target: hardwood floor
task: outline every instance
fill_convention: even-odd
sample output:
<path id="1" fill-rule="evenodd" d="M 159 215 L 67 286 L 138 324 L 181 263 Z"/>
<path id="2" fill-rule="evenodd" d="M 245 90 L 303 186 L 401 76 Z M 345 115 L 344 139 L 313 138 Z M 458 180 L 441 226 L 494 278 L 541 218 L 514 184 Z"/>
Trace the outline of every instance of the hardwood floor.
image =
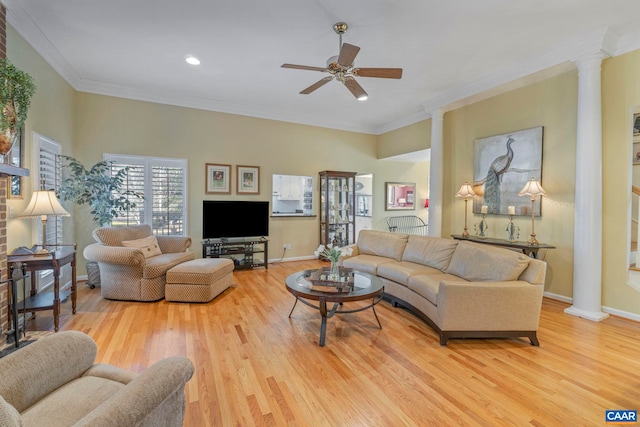
<path id="1" fill-rule="evenodd" d="M 328 321 L 326 348 L 317 346 L 320 323 L 318 312 L 299 303 L 289 320 L 288 315 L 295 299 L 285 289 L 284 278 L 295 271 L 320 266 L 315 260 L 270 265 L 269 269 L 234 272 L 233 286 L 208 304 L 120 302 L 101 299 L 99 290 L 80 285 L 77 314 L 72 317 L 69 303 L 62 304 L 61 330 L 81 330 L 92 336 L 99 345 L 98 361 L 140 372 L 165 356 L 184 355 L 193 361 L 196 371 L 186 388 L 187 402 L 186 426 L 249 426 L 253 425 L 346 426 L 577 426 L 604 425 L 606 409 L 640 409 L 640 324 L 615 317 L 596 323 L 564 314 L 565 303 L 544 299 L 539 335 L 541 347 L 531 347 L 526 339 L 452 340 L 442 348 L 434 331 L 412 314 L 383 301 L 376 308 L 384 329 L 379 330 L 371 311 L 337 316 Z M 31 330 L 53 330 L 53 320 L 43 311 L 28 325 Z"/>

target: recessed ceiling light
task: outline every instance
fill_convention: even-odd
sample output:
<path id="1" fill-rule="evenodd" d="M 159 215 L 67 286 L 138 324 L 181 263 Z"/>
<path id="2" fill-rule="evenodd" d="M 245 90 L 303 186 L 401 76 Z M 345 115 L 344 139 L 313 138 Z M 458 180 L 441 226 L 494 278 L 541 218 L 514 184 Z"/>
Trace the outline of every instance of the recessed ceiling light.
<path id="1" fill-rule="evenodd" d="M 197 58 L 193 56 L 189 56 L 185 58 L 185 60 L 186 62 L 192 65 L 198 65 L 200 64 L 200 60 Z"/>

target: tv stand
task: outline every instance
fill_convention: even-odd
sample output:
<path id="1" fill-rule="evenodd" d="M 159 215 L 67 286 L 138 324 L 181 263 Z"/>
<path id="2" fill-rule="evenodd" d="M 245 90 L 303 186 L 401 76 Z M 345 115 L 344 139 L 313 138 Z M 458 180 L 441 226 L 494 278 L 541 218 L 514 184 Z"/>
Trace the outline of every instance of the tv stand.
<path id="1" fill-rule="evenodd" d="M 202 258 L 218 258 L 222 257 L 230 259 L 234 262 L 234 270 L 251 269 L 255 267 L 264 267 L 268 270 L 268 240 L 264 237 L 249 237 L 245 238 L 235 238 L 207 239 L 202 241 Z"/>

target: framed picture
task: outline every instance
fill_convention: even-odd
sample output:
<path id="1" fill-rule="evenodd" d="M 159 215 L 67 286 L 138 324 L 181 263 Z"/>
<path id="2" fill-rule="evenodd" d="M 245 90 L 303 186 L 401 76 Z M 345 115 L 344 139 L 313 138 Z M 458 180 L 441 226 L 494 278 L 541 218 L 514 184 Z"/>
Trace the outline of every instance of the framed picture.
<path id="1" fill-rule="evenodd" d="M 237 194 L 260 194 L 260 168 L 257 166 L 249 166 L 237 165 L 236 169 L 237 175 Z"/>
<path id="2" fill-rule="evenodd" d="M 389 211 L 394 210 L 415 210 L 414 196 L 416 183 L 396 182 L 385 182 L 385 189 L 386 199 L 385 210 Z"/>
<path id="3" fill-rule="evenodd" d="M 208 194 L 231 194 L 231 165 L 206 163 L 206 183 L 205 192 Z"/>
<path id="4" fill-rule="evenodd" d="M 635 165 L 640 164 L 640 142 L 636 142 L 638 143 L 633 143 L 633 164 Z"/>
<path id="5" fill-rule="evenodd" d="M 477 196 L 473 200 L 473 213 L 480 214 L 483 206 L 487 206 L 487 214 L 495 214 L 508 215 L 509 206 L 515 206 L 515 215 L 526 216 L 531 216 L 531 201 L 529 197 L 524 197 L 517 195 L 532 177 L 541 182 L 543 126 L 474 140 L 474 177 L 473 189 Z M 535 215 L 540 216 L 540 203 L 536 203 L 535 208 Z"/>
<path id="6" fill-rule="evenodd" d="M 23 129 L 20 129 L 18 139 L 9 153 L 10 159 L 10 165 L 18 167 L 22 167 L 24 155 L 23 153 L 24 149 L 24 134 Z M 23 176 L 8 176 L 8 189 L 7 194 L 8 198 L 12 198 L 19 199 L 23 198 Z"/>

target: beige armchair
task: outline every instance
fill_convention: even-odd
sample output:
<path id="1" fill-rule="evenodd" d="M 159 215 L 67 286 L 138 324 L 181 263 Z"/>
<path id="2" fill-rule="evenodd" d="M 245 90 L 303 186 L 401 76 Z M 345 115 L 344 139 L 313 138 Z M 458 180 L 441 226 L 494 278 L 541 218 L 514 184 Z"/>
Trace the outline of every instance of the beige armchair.
<path id="1" fill-rule="evenodd" d="M 177 356 L 161 360 L 142 373 L 136 374 L 107 364 L 94 364 L 97 351 L 96 343 L 87 335 L 78 331 L 66 331 L 47 336 L 11 354 L 0 359 L 0 426 L 70 426 L 117 427 L 137 426 L 158 427 L 175 427 L 183 425 L 185 409 L 185 384 L 193 375 L 193 365 L 188 358 Z"/>
<path id="2" fill-rule="evenodd" d="M 101 227 L 94 230 L 92 234 L 97 243 L 89 245 L 82 251 L 85 259 L 98 262 L 101 279 L 101 293 L 104 298 L 120 300 L 155 301 L 164 298 L 165 292 L 166 272 L 172 267 L 195 258 L 194 254 L 186 251 L 191 245 L 191 238 L 182 236 L 156 236 L 160 254 L 149 256 L 149 252 L 139 247 L 126 247 L 132 242 L 152 236 L 151 226 L 146 225 L 119 227 Z"/>

